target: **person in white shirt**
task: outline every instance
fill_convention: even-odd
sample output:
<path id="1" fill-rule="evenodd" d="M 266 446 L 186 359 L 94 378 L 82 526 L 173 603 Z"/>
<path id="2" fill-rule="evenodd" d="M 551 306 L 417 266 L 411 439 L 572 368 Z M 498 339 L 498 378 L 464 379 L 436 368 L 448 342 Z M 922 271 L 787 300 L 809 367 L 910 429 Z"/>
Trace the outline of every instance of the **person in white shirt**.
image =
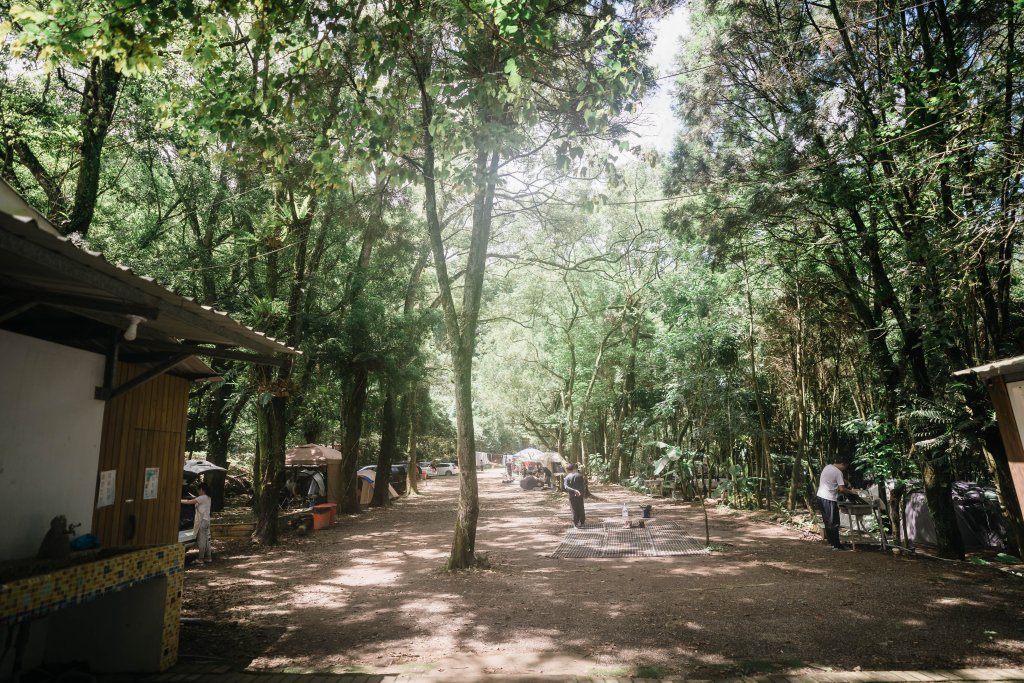
<path id="1" fill-rule="evenodd" d="M 847 469 L 848 464 L 844 462 L 838 462 L 827 465 L 820 474 L 819 487 L 817 493 L 818 501 L 822 511 L 826 537 L 834 550 L 838 551 L 847 550 L 841 545 L 839 532 L 840 526 L 838 499 L 838 494 L 854 494 L 855 490 L 847 486 L 842 473 Z"/>
<path id="2" fill-rule="evenodd" d="M 193 499 L 182 499 L 181 503 L 195 506 L 196 510 L 194 522 L 194 527 L 199 554 L 198 565 L 207 562 L 212 562 L 211 537 L 210 523 L 211 519 L 211 502 L 205 483 L 201 482 L 198 486 L 199 496 Z"/>

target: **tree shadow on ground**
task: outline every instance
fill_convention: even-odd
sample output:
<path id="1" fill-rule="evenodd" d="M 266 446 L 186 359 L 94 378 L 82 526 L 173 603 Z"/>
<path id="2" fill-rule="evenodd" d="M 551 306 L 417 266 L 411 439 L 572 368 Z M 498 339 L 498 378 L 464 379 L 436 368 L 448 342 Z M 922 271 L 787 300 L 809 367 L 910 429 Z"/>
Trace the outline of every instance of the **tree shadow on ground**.
<path id="1" fill-rule="evenodd" d="M 223 657 L 253 669 L 383 673 L 430 673 L 462 678 L 492 674 L 625 676 L 662 675 L 710 676 L 765 672 L 837 669 L 953 668 L 1020 665 L 1024 660 L 1024 620 L 1018 613 L 1024 592 L 1020 580 L 989 568 L 872 552 L 830 553 L 827 546 L 789 529 L 753 520 L 749 515 L 710 510 L 711 543 L 728 549 L 705 556 L 551 559 L 569 525 L 564 495 L 541 491 L 524 491 L 486 473 L 480 477 L 481 511 L 476 551 L 487 555 L 489 568 L 453 573 L 441 570 L 449 552 L 457 498 L 457 480 L 428 481 L 422 495 L 356 516 L 344 517 L 332 528 L 261 551 L 223 542 L 215 565 L 188 570 L 185 613 L 203 627 L 183 626 L 182 657 L 221 656 L 208 639 L 191 634 L 210 624 L 227 626 L 238 645 Z M 704 539 L 701 507 L 636 496 L 616 487 L 594 487 L 599 499 L 588 502 L 588 519 L 615 518 L 623 503 L 652 502 L 656 516 L 676 522 L 693 537 Z"/>

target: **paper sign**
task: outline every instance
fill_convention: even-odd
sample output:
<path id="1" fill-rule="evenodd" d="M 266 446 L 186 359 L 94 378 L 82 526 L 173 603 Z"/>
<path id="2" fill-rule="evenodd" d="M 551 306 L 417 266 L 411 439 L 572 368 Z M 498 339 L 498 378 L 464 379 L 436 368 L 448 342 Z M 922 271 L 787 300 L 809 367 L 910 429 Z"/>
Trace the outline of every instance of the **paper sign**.
<path id="1" fill-rule="evenodd" d="M 143 499 L 146 500 L 156 499 L 158 495 L 159 468 L 146 468 L 145 473 Z"/>
<path id="2" fill-rule="evenodd" d="M 101 471 L 100 473 L 96 507 L 100 508 L 114 504 L 116 475 L 116 470 Z"/>

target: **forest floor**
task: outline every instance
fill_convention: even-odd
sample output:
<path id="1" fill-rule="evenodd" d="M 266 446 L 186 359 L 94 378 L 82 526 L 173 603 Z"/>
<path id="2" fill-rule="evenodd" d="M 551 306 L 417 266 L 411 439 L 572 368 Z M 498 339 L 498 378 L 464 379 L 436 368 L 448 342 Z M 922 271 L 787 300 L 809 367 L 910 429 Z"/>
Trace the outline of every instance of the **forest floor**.
<path id="1" fill-rule="evenodd" d="M 357 516 L 341 516 L 333 527 L 304 536 L 289 533 L 276 548 L 254 549 L 243 539 L 215 539 L 213 564 L 194 566 L 190 552 L 185 584 L 180 662 L 281 672 L 441 674 L 460 681 L 489 674 L 662 677 L 668 675 L 708 678 L 745 674 L 898 669 L 951 669 L 1024 665 L 1024 578 L 994 568 L 870 550 L 834 553 L 816 535 L 769 523 L 750 513 L 710 508 L 711 555 L 598 559 L 551 559 L 569 525 L 564 494 L 530 491 L 502 482 L 500 470 L 479 473 L 480 505 L 477 551 L 487 555 L 490 568 L 451 573 L 442 569 L 449 552 L 458 494 L 458 477 L 428 480 L 420 494 Z M 621 509 L 622 502 L 653 504 L 656 519 L 674 521 L 703 544 L 705 527 L 701 506 L 638 495 L 614 486 L 595 486 L 588 522 L 598 510 Z"/>

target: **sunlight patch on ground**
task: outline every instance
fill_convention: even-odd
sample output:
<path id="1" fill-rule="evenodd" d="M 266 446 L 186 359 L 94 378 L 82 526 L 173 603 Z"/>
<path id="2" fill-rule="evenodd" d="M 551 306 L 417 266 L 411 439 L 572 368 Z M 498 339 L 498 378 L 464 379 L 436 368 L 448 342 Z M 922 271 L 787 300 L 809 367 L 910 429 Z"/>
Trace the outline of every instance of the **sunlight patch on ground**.
<path id="1" fill-rule="evenodd" d="M 263 611 L 263 607 L 248 604 L 237 606 L 227 609 L 225 613 L 232 616 L 239 623 L 247 623 L 245 622 L 256 623 L 263 619 L 268 612 Z"/>
<path id="2" fill-rule="evenodd" d="M 411 557 L 422 557 L 428 559 L 433 559 L 439 557 L 447 557 L 448 552 L 434 548 L 431 549 L 390 551 L 386 551 L 378 553 L 378 560 L 395 564 L 404 563 Z"/>
<path id="3" fill-rule="evenodd" d="M 1002 653 L 1019 655 L 1024 649 L 1024 641 L 1020 640 L 1004 639 L 998 639 L 988 643 L 988 648 Z"/>
<path id="4" fill-rule="evenodd" d="M 287 617 L 292 613 L 290 607 L 284 607 L 276 604 L 271 606 L 261 606 L 253 605 L 248 607 L 246 614 L 258 613 L 261 618 L 272 617 L 274 616 Z"/>
<path id="5" fill-rule="evenodd" d="M 722 576 L 735 575 L 739 575 L 743 573 L 742 567 L 726 565 L 715 567 L 702 566 L 698 567 L 688 558 L 672 558 L 679 562 L 687 562 L 676 569 L 671 570 L 669 573 L 675 575 L 682 575 L 688 577 L 713 578 Z M 699 559 L 705 563 L 708 558 L 702 558 Z"/>
<path id="6" fill-rule="evenodd" d="M 783 562 L 764 562 L 761 566 L 770 567 L 787 573 L 794 574 L 827 575 L 828 571 L 828 567 L 823 567 L 819 568 L 802 566 L 793 563 Z"/>
<path id="7" fill-rule="evenodd" d="M 419 620 L 423 615 L 431 615 L 432 618 L 441 615 L 452 612 L 454 608 L 453 604 L 445 601 L 448 599 L 456 600 L 457 596 L 432 595 L 419 599 L 407 601 L 400 606 L 400 611 L 407 614 L 415 620 Z"/>
<path id="8" fill-rule="evenodd" d="M 420 550 L 412 551 L 407 551 L 401 554 L 405 558 L 416 558 L 426 560 L 440 560 L 446 558 L 449 553 L 445 550 L 434 548 L 428 548 Z"/>
<path id="9" fill-rule="evenodd" d="M 214 581 L 210 581 L 208 585 L 212 587 L 244 586 L 259 587 L 266 587 L 278 585 L 279 581 L 273 579 L 277 577 L 269 577 L 264 579 L 253 577 L 248 578 L 237 578 L 228 580 Z"/>
<path id="10" fill-rule="evenodd" d="M 964 606 L 975 607 L 984 607 L 984 604 L 978 601 L 962 597 L 941 597 L 932 601 L 932 605 L 946 607 L 960 607 Z"/>
<path id="11" fill-rule="evenodd" d="M 293 590 L 291 594 L 291 605 L 298 607 L 306 606 L 329 607 L 345 607 L 348 603 L 348 598 L 352 593 L 347 590 L 333 585 L 318 583 L 300 586 Z"/>
<path id="12" fill-rule="evenodd" d="M 402 572 L 368 565 L 336 570 L 333 578 L 327 579 L 322 583 L 346 586 L 372 586 L 396 583 L 402 576 Z"/>

